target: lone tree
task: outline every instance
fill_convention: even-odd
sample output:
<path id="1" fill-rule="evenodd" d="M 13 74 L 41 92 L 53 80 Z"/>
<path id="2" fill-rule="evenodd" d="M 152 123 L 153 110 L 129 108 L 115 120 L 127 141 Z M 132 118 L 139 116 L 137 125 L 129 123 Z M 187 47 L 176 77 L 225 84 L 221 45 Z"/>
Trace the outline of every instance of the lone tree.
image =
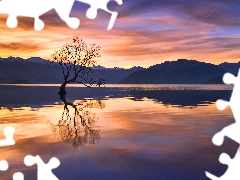
<path id="1" fill-rule="evenodd" d="M 64 81 L 60 87 L 60 89 L 58 93 L 60 95 L 60 99 L 64 102 L 66 102 L 65 96 L 67 92 L 66 91 L 66 85 L 69 83 L 80 83 L 88 87 L 97 86 L 103 85 L 105 82 L 105 80 L 101 78 L 94 78 L 89 75 L 93 72 L 93 67 L 97 64 L 94 58 L 96 58 L 100 57 L 100 46 L 93 44 L 89 46 L 81 39 L 80 39 L 76 36 L 74 37 L 73 37 L 71 42 L 67 43 L 57 50 L 51 55 L 53 59 L 54 62 L 58 63 L 61 67 L 64 79 Z"/>

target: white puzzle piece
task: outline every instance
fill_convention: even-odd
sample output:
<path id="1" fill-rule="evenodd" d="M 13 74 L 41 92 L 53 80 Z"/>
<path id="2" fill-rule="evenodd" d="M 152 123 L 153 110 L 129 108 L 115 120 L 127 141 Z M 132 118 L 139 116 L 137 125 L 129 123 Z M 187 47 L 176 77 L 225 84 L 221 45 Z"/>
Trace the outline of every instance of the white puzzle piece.
<path id="1" fill-rule="evenodd" d="M 223 78 L 223 82 L 226 84 L 233 84 L 234 86 L 231 97 L 229 102 L 223 100 L 219 100 L 216 102 L 217 108 L 220 110 L 224 110 L 229 105 L 232 110 L 232 112 L 236 122 L 222 129 L 222 130 L 213 136 L 212 141 L 215 145 L 219 146 L 223 144 L 225 136 L 230 138 L 240 144 L 240 112 L 239 108 L 240 102 L 240 69 L 237 77 L 229 73 L 226 73 Z M 222 153 L 219 158 L 219 161 L 223 164 L 229 165 L 228 166 L 228 168 L 226 172 L 221 177 L 217 177 L 208 172 L 205 172 L 206 176 L 211 179 L 214 180 L 239 180 L 240 178 L 240 148 L 239 148 L 234 158 L 232 160 L 226 153 Z"/>
<path id="2" fill-rule="evenodd" d="M 80 24 L 80 19 L 73 17 L 69 17 L 73 5 L 76 0 L 0 0 L 0 13 L 6 14 L 10 15 L 9 16 L 6 23 L 9 28 L 13 28 L 17 27 L 18 23 L 17 16 L 21 16 L 34 18 L 34 28 L 37 32 L 44 28 L 44 23 L 39 17 L 49 11 L 55 9 L 60 18 L 71 28 L 74 29 L 78 28 Z M 107 7 L 107 5 L 110 0 L 77 0 L 77 1 L 85 3 L 91 6 L 85 15 L 89 18 L 92 19 L 96 18 L 98 9 L 101 9 L 111 14 L 111 18 L 108 26 L 108 30 L 112 29 L 118 14 L 117 12 L 110 11 Z M 114 0 L 120 5 L 123 3 L 122 0 Z"/>
<path id="3" fill-rule="evenodd" d="M 24 180 L 24 176 L 21 172 L 17 172 L 13 174 L 13 180 Z"/>
<path id="4" fill-rule="evenodd" d="M 42 30 L 44 27 L 44 23 L 43 21 L 39 19 L 39 17 L 54 8 L 62 20 L 66 22 L 68 26 L 74 29 L 78 28 L 80 21 L 76 18 L 70 18 L 69 15 L 73 5 L 74 1 L 75 0 L 3 0 L 1 1 L 0 2 L 0 13 L 6 14 L 10 15 L 9 16 L 6 23 L 9 28 L 15 28 L 18 24 L 17 16 L 31 17 L 34 18 L 34 28 L 37 32 L 38 31 Z"/>
<path id="5" fill-rule="evenodd" d="M 6 171 L 8 168 L 8 162 L 5 160 L 1 160 L 0 163 L 0 171 Z"/>
<path id="6" fill-rule="evenodd" d="M 7 146 L 14 145 L 15 143 L 15 141 L 13 137 L 15 130 L 12 126 L 8 126 L 4 128 L 4 134 L 6 139 L 2 140 L 0 140 L 0 146 Z"/>
<path id="7" fill-rule="evenodd" d="M 36 156 L 27 155 L 24 159 L 24 161 L 25 165 L 30 166 L 37 164 L 38 166 L 38 176 L 37 180 L 60 180 L 52 173 L 52 169 L 56 168 L 60 165 L 60 161 L 55 157 L 51 158 L 49 162 L 46 165 L 38 155 Z M 0 140 L 0 144 L 1 146 L 5 146 L 14 145 L 15 143 L 13 137 L 15 130 L 12 126 L 8 126 L 4 128 L 4 134 L 6 138 L 5 140 Z M 5 160 L 1 160 L 0 163 L 0 171 L 5 171 L 7 170 L 9 166 L 7 161 Z M 24 176 L 22 172 L 17 172 L 13 174 L 13 180 L 24 180 Z"/>
<path id="8" fill-rule="evenodd" d="M 26 166 L 31 166 L 35 164 L 39 165 L 38 166 L 37 177 L 38 175 L 37 180 L 60 180 L 52 173 L 52 169 L 56 168 L 60 165 L 60 161 L 55 157 L 52 157 L 48 163 L 46 165 L 38 155 L 34 157 L 35 156 L 28 155 L 24 158 L 24 162 Z"/>

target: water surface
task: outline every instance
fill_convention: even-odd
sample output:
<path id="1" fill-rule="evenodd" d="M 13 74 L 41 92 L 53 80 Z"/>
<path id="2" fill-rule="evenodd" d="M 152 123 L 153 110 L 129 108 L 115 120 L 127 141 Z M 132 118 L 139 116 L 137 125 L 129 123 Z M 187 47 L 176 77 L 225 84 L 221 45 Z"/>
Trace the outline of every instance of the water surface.
<path id="1" fill-rule="evenodd" d="M 223 111 L 219 111 L 214 104 L 217 99 L 229 99 L 232 87 L 221 85 L 176 85 L 112 86 L 98 89 L 68 87 L 67 100 L 77 106 L 65 106 L 58 97 L 58 86 L 15 86 L 0 85 L 0 132 L 3 132 L 4 127 L 11 125 L 17 130 L 15 134 L 16 146 L 0 147 L 1 159 L 6 159 L 9 163 L 9 169 L 5 172 L 0 172 L 1 179 L 10 179 L 13 173 L 19 171 L 25 175 L 25 179 L 36 179 L 36 166 L 28 167 L 24 165 L 23 160 L 26 155 L 40 155 L 44 162 L 48 162 L 51 157 L 55 156 L 61 161 L 61 165 L 53 171 L 60 180 L 97 179 L 133 179 L 200 180 L 207 179 L 204 174 L 206 170 L 218 176 L 224 173 L 227 167 L 218 163 L 218 157 L 224 151 L 233 157 L 238 148 L 238 144 L 227 138 L 221 147 L 214 146 L 211 141 L 212 136 L 224 127 L 234 122 L 231 110 L 229 108 Z M 4 138 L 2 133 L 0 139 Z"/>

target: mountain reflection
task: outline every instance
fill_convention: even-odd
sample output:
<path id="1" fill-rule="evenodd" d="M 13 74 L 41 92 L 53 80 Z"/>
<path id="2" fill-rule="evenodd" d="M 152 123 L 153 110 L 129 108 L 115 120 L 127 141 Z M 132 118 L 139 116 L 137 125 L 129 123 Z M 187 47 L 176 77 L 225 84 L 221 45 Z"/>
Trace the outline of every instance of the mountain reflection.
<path id="1" fill-rule="evenodd" d="M 156 102 L 159 102 L 165 105 L 169 105 L 181 107 L 195 107 L 215 103 L 217 99 L 229 100 L 232 91 L 227 89 L 222 90 L 211 88 L 198 90 L 201 88 L 180 90 L 176 88 L 177 90 L 162 88 L 154 89 L 128 88 L 119 87 L 99 88 L 93 90 L 88 88 L 79 88 L 69 87 L 68 92 L 68 99 L 78 99 L 95 98 L 103 100 L 110 98 L 120 98 L 131 97 L 131 99 L 137 101 L 141 100 L 150 99 Z M 1 101 L 0 104 L 1 107 L 7 107 L 8 109 L 22 107 L 26 106 L 33 108 L 43 108 L 41 107 L 48 104 L 50 105 L 60 101 L 57 93 L 58 89 L 57 87 L 24 87 L 4 86 L 0 86 L 1 90 L 0 97 Z"/>
<path id="2" fill-rule="evenodd" d="M 100 140 L 100 130 L 95 126 L 96 122 L 97 119 L 96 114 L 91 111 L 92 108 L 98 108 L 102 109 L 105 108 L 105 104 L 103 101 L 99 100 L 78 100 L 80 101 L 75 101 L 71 103 L 65 101 L 64 103 L 64 107 L 61 120 L 59 120 L 58 124 L 52 124 L 49 120 L 49 123 L 52 127 L 52 131 L 56 137 L 58 137 L 61 141 L 72 144 L 73 147 L 76 148 L 83 145 L 88 143 L 90 144 L 94 144 Z M 72 107 L 73 113 L 71 113 L 71 109 Z"/>
<path id="3" fill-rule="evenodd" d="M 205 106 L 214 103 L 219 99 L 222 99 L 229 100 L 231 93 L 231 91 L 225 90 L 216 90 L 210 91 L 212 90 L 163 90 L 161 91 L 157 90 L 153 90 L 151 91 L 131 91 L 132 100 L 139 101 L 144 100 L 144 98 L 147 98 L 153 100 L 153 101 L 162 103 L 163 105 L 177 107 L 191 107 L 189 108 L 200 106 Z"/>

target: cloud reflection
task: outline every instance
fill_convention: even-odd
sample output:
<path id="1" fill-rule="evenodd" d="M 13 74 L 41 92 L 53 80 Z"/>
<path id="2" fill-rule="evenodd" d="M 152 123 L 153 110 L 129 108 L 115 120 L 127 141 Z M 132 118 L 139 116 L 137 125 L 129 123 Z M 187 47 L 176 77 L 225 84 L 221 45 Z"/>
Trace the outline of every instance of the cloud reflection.
<path id="1" fill-rule="evenodd" d="M 8 111 L 4 108 L 4 113 L 0 117 L 1 121 L 8 120 L 8 122 L 0 126 L 1 132 L 6 125 L 13 125 L 16 129 L 16 146 L 0 148 L 1 157 L 9 161 L 11 169 L 7 172 L 0 172 L 0 176 L 4 179 L 10 179 L 11 172 L 21 171 L 26 175 L 26 179 L 32 179 L 35 177 L 36 167 L 30 169 L 23 164 L 23 158 L 28 154 L 34 155 L 39 154 L 46 163 L 53 156 L 59 157 L 62 165 L 54 171 L 59 179 L 105 179 L 109 178 L 114 179 L 175 179 L 178 177 L 198 180 L 203 179 L 205 169 L 207 169 L 212 172 L 223 172 L 224 168 L 219 163 L 217 158 L 220 153 L 224 151 L 231 155 L 235 153 L 234 143 L 228 143 L 221 147 L 215 147 L 211 141 L 211 137 L 223 127 L 233 122 L 233 118 L 230 109 L 223 111 L 218 111 L 214 103 L 207 106 L 198 106 L 194 109 L 167 107 L 150 99 L 146 99 L 142 101 L 135 101 L 128 98 L 109 98 L 101 101 L 89 100 L 90 101 L 82 100 L 73 102 L 80 110 L 79 115 L 72 106 L 67 105 L 69 112 L 64 109 L 65 104 L 54 104 L 42 107 L 37 111 L 31 111 L 29 107 L 21 110 L 15 109 Z M 84 117 L 84 109 L 93 110 L 99 118 L 94 124 L 96 128 L 101 130 L 101 143 L 92 146 L 86 143 L 80 148 L 73 152 L 69 143 L 72 144 L 76 134 L 67 133 L 66 137 L 59 134 L 59 124 L 65 130 L 69 127 L 74 127 L 74 117 L 76 125 L 81 125 L 82 130 L 85 130 L 81 123 L 80 115 Z M 61 142 L 53 135 L 51 127 L 46 123 L 50 120 L 56 126 L 58 139 L 62 136 L 68 143 Z M 89 116 L 85 116 L 86 118 L 82 121 L 87 123 Z M 84 137 L 84 133 L 79 135 Z M 65 125 L 71 121 L 68 126 Z"/>

